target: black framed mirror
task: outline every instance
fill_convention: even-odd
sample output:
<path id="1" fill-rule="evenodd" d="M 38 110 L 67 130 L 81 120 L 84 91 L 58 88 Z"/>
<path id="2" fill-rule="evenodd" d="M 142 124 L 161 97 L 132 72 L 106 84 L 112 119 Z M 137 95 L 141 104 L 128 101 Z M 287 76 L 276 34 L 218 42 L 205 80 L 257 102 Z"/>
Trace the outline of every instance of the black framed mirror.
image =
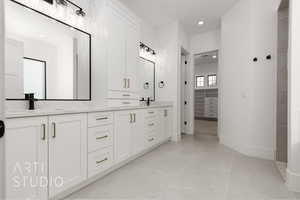
<path id="1" fill-rule="evenodd" d="M 70 25 L 13 0 L 8 0 L 6 4 L 5 22 L 6 26 L 6 59 L 5 68 L 6 96 L 7 100 L 25 100 L 24 93 L 34 93 L 37 100 L 52 101 L 91 101 L 91 34 Z"/>
<path id="2" fill-rule="evenodd" d="M 155 101 L 155 62 L 152 61 L 142 57 L 140 57 L 140 64 L 138 68 L 139 85 L 139 93 L 142 101 L 143 100 L 147 100 L 149 97 L 151 101 Z"/>

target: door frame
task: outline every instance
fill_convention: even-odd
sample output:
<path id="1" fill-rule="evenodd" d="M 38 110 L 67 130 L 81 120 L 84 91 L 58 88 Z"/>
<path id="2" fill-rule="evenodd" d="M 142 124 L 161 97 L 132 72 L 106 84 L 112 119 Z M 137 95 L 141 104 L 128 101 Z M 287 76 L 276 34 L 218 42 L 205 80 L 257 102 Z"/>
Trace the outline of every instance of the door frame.
<path id="1" fill-rule="evenodd" d="M 0 1 L 0 119 L 4 121 L 4 107 L 5 95 L 4 78 L 4 74 L 5 66 L 4 68 L 5 63 L 4 61 L 5 39 L 4 22 L 5 24 L 4 17 L 4 1 Z M 5 143 L 4 138 L 0 138 L 0 199 L 4 199 L 5 195 L 5 151 L 4 153 L 5 147 L 4 148 Z"/>
<path id="2" fill-rule="evenodd" d="M 219 132 L 220 134 L 221 122 L 221 111 L 220 107 L 221 103 L 221 97 L 220 90 L 221 82 L 220 71 L 221 57 L 221 53 L 219 48 L 215 49 L 211 49 L 204 51 L 197 52 L 193 52 L 193 53 L 190 60 L 191 60 L 191 69 L 189 75 L 190 83 L 191 83 L 189 88 L 190 100 L 191 103 L 188 105 L 189 109 L 189 117 L 191 120 L 191 131 L 194 136 L 195 130 L 195 126 L 194 122 L 195 116 L 194 110 L 195 112 L 195 89 L 195 64 L 194 59 L 196 55 L 202 54 L 210 52 L 217 51 L 219 59 L 218 60 L 217 76 L 218 96 L 218 120 L 217 137 L 220 137 Z"/>
<path id="3" fill-rule="evenodd" d="M 183 87 L 184 78 L 182 75 L 182 67 L 184 62 L 187 61 L 187 64 L 184 65 L 185 69 L 185 75 L 188 82 L 190 67 L 191 55 L 188 50 L 184 49 L 186 48 L 181 47 L 179 53 L 179 58 L 178 67 L 179 65 L 178 72 L 178 82 L 177 86 L 178 90 L 178 118 L 178 123 L 177 127 L 179 136 L 178 137 L 180 141 L 184 122 L 185 119 L 188 122 L 185 128 L 184 127 L 185 134 L 192 134 L 190 130 L 191 130 L 192 121 L 190 120 L 189 119 L 189 106 L 188 108 L 189 103 L 186 107 L 184 104 L 184 100 L 182 102 L 182 98 L 183 99 L 187 100 L 187 102 L 190 102 L 189 93 L 190 92 L 188 88 L 189 84 Z M 182 113 L 183 110 L 186 113 Z M 184 98 L 182 97 L 184 94 Z M 184 92 L 183 90 L 184 87 Z"/>

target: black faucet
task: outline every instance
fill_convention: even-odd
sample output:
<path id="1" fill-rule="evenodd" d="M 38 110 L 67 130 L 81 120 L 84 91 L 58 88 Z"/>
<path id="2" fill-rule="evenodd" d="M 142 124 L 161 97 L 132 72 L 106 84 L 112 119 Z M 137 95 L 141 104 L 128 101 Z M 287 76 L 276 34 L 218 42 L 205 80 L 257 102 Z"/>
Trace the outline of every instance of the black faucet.
<path id="1" fill-rule="evenodd" d="M 33 103 L 37 100 L 34 98 L 34 93 L 26 93 L 25 96 L 25 100 L 28 100 L 29 104 L 28 110 L 29 109 L 30 110 L 34 110 L 35 108 L 35 104 Z"/>
<path id="2" fill-rule="evenodd" d="M 150 97 L 148 97 L 147 100 L 147 106 L 150 106 Z"/>

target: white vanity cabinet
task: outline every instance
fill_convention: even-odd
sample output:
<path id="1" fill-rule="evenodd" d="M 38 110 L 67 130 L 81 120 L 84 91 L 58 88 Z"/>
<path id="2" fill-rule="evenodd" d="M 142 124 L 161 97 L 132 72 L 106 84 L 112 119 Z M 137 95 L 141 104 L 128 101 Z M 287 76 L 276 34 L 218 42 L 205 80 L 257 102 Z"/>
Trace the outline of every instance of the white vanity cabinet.
<path id="1" fill-rule="evenodd" d="M 172 110 L 171 108 L 161 108 L 163 109 L 159 109 L 159 116 L 160 126 L 160 130 L 162 134 L 160 136 L 160 140 L 164 140 L 168 139 L 172 137 L 173 126 L 172 119 L 173 115 Z"/>
<path id="2" fill-rule="evenodd" d="M 172 135 L 172 107 L 164 106 L 166 107 L 137 107 L 131 110 L 122 110 L 116 109 L 109 111 L 102 111 L 94 112 L 94 110 L 79 114 L 63 114 L 40 117 L 31 116 L 11 118 L 7 119 L 7 129 L 5 137 L 6 143 L 6 191 L 7 199 L 39 199 L 43 200 L 54 199 L 61 199 L 77 188 L 82 187 L 90 183 L 90 181 L 99 178 L 152 149 L 166 141 Z M 47 184 L 48 179 L 49 187 Z"/>
<path id="3" fill-rule="evenodd" d="M 24 197 L 31 199 L 47 199 L 48 195 L 52 197 L 84 181 L 87 177 L 87 119 L 86 114 L 73 114 L 71 115 L 62 115 L 46 117 L 34 117 L 10 119 L 7 120 L 6 147 L 6 155 L 7 161 L 6 166 L 7 174 L 6 195 L 8 199 L 24 199 Z M 48 178 L 49 192 L 47 185 Z"/>
<path id="4" fill-rule="evenodd" d="M 77 114 L 73 115 L 68 115 L 50 116 L 49 119 L 49 164 L 49 179 L 62 179 L 62 184 L 60 187 L 59 182 L 55 184 L 50 184 L 49 191 L 50 197 L 54 196 L 61 192 L 78 184 L 85 180 L 87 177 L 87 114 Z"/>
<path id="5" fill-rule="evenodd" d="M 115 113 L 115 130 L 114 128 L 115 136 L 115 163 L 119 163 L 127 159 L 131 156 L 132 144 L 132 128 L 133 118 L 132 111 L 121 111 Z"/>
<path id="6" fill-rule="evenodd" d="M 48 165 L 47 167 L 48 141 L 47 137 L 48 135 L 48 121 L 47 117 L 36 117 L 30 118 L 11 119 L 6 121 L 5 147 L 6 161 L 6 199 L 36 199 L 47 200 L 47 183 L 45 186 L 45 180 L 47 180 L 47 173 Z M 35 186 L 36 187 L 32 187 L 32 180 Z"/>
<path id="7" fill-rule="evenodd" d="M 123 99 L 131 99 L 133 98 L 138 100 L 138 97 L 132 96 L 128 97 L 123 95 L 138 94 L 137 69 L 139 61 L 139 48 L 140 28 L 139 21 L 133 17 L 126 14 L 117 6 L 109 3 L 105 11 L 106 24 L 107 38 L 106 40 L 107 44 L 107 58 L 108 80 L 108 99 L 113 99 L 117 96 L 119 96 Z M 115 93 L 110 93 L 113 91 Z"/>

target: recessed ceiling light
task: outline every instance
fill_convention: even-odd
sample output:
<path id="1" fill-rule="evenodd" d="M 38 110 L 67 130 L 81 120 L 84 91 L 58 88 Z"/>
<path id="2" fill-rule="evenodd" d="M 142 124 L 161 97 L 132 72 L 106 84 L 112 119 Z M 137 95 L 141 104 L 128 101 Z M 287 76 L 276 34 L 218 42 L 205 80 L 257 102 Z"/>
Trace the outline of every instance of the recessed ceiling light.
<path id="1" fill-rule="evenodd" d="M 204 25 L 204 21 L 199 21 L 198 24 L 200 26 Z"/>

